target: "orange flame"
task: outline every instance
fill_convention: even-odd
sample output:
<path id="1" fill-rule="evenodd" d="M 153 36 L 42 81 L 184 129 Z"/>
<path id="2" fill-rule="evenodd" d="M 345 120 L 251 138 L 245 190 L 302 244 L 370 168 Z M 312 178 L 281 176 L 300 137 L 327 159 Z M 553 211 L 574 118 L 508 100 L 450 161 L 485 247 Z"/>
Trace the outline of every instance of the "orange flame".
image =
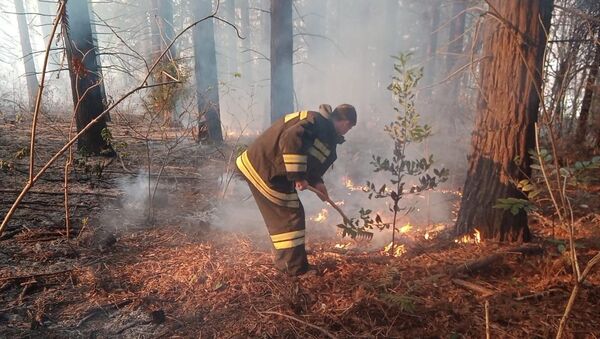
<path id="1" fill-rule="evenodd" d="M 334 248 L 341 249 L 346 249 L 352 244 L 350 243 L 337 243 L 339 244 L 335 244 Z"/>
<path id="2" fill-rule="evenodd" d="M 309 218 L 313 221 L 318 222 L 322 222 L 326 220 L 328 216 L 328 210 L 324 208 L 314 217 Z"/>
<path id="3" fill-rule="evenodd" d="M 394 256 L 395 257 L 399 257 L 406 253 L 407 252 L 406 247 L 402 244 L 395 244 L 393 253 L 390 254 Z M 389 253 L 391 249 L 393 243 L 391 242 L 383 248 L 385 253 Z"/>
<path id="4" fill-rule="evenodd" d="M 402 234 L 407 233 L 412 230 L 413 226 L 408 223 L 406 225 L 402 226 L 399 230 L 400 233 Z"/>
<path id="5" fill-rule="evenodd" d="M 481 234 L 479 230 L 475 229 L 474 230 L 473 234 L 467 234 L 457 239 L 455 239 L 455 243 L 473 243 L 477 244 L 481 243 Z"/>
<path id="6" fill-rule="evenodd" d="M 344 177 L 343 179 L 345 187 L 349 189 L 351 191 L 357 191 L 361 190 L 361 191 L 367 188 L 366 186 L 356 185 L 354 183 L 349 177 Z"/>

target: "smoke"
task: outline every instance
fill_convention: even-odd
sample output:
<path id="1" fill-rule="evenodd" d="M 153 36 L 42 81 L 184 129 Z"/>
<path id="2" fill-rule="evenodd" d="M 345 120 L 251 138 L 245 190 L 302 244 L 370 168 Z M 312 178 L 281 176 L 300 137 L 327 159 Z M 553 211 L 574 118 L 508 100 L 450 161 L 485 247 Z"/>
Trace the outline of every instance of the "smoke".
<path id="1" fill-rule="evenodd" d="M 99 220 L 103 228 L 110 230 L 119 231 L 148 227 L 152 225 L 152 217 L 156 217 L 156 214 L 163 212 L 170 216 L 175 215 L 175 211 L 171 209 L 171 205 L 166 191 L 162 185 L 156 186 L 156 181 L 151 177 L 149 181 L 148 173 L 144 171 L 140 171 L 134 176 L 116 178 L 116 185 L 121 194 L 118 204 L 109 206 L 101 214 Z M 150 211 L 149 197 L 152 196 L 152 211 Z"/>
<path id="2" fill-rule="evenodd" d="M 426 51 L 432 29 L 428 16 L 430 1 L 306 0 L 294 2 L 294 60 L 293 77 L 294 105 L 296 110 L 317 110 L 320 104 L 352 103 L 358 110 L 358 124 L 347 136 L 347 142 L 338 147 L 338 160 L 324 178 L 332 198 L 337 201 L 344 201 L 343 209 L 352 217 L 362 207 L 390 215 L 385 200 L 367 200 L 367 195 L 359 190 L 351 191 L 346 186 L 348 178 L 356 185 L 364 185 L 367 180 L 382 184 L 388 179 L 374 172 L 370 162 L 372 155 L 391 156 L 392 144 L 382 130 L 395 116 L 393 97 L 387 89 L 393 73 L 393 56 L 400 52 L 414 52 L 412 62 L 417 66 L 425 66 L 426 74 L 433 61 L 439 63 L 433 81 L 446 77 L 442 73 L 443 56 L 433 60 Z M 246 40 L 237 39 L 235 31 L 228 25 L 215 21 L 214 29 L 221 115 L 226 141 L 237 143 L 240 135 L 253 138 L 270 124 L 270 62 L 270 36 L 269 1 L 265 0 L 236 1 L 235 18 L 230 13 L 218 13 L 240 28 Z M 97 39 L 109 101 L 119 98 L 133 87 L 145 75 L 146 65 L 140 56 L 152 65 L 150 21 L 155 19 L 147 0 L 137 3 L 91 4 L 91 22 L 96 25 Z M 439 86 L 429 91 L 421 90 L 417 95 L 419 112 L 425 121 L 432 123 L 435 135 L 427 145 L 411 150 L 410 158 L 432 153 L 438 161 L 435 165 L 451 168 L 451 181 L 443 188 L 453 191 L 463 183 L 462 178 L 454 176 L 465 168 L 472 106 L 448 107 L 444 98 L 451 87 Z M 215 201 L 211 207 L 189 216 L 227 230 L 266 235 L 264 223 L 245 182 L 234 181 L 229 186 L 225 197 Z M 106 213 L 115 225 L 128 225 L 143 222 L 148 210 L 148 176 L 141 172 L 136 178 L 119 181 L 119 188 L 125 193 L 119 211 L 124 217 L 115 218 L 113 213 Z M 449 193 L 435 192 L 407 199 L 401 203 L 416 207 L 416 212 L 400 221 L 423 225 L 452 221 L 452 202 L 456 199 Z M 300 192 L 306 213 L 309 231 L 327 236 L 335 236 L 335 224 L 342 219 L 334 211 L 310 192 Z M 186 92 L 192 93 L 186 102 L 194 103 L 194 54 L 192 30 L 175 44 Z M 179 32 L 194 20 L 190 12 L 190 1 L 183 1 L 173 7 L 173 31 Z M 447 6 L 442 9 L 437 39 L 439 55 L 443 55 L 448 40 L 449 14 L 442 11 L 451 8 Z M 145 113 L 140 101 L 150 101 L 147 90 L 127 99 L 120 108 L 129 114 Z M 55 97 L 68 97 L 67 77 L 52 76 L 47 90 Z M 160 188 L 154 200 L 161 210 L 169 206 L 166 193 Z M 311 221 L 325 208 L 328 212 L 327 224 Z M 461 116 L 467 119 L 455 119 L 451 129 L 446 122 L 447 117 Z M 247 5 L 248 21 L 240 16 L 247 11 L 237 6 Z M 44 46 L 37 35 L 33 40 L 35 46 Z M 117 28 L 117 37 L 110 28 Z M 194 122 L 191 114 L 187 122 Z M 459 81 L 450 86 L 461 86 Z"/>

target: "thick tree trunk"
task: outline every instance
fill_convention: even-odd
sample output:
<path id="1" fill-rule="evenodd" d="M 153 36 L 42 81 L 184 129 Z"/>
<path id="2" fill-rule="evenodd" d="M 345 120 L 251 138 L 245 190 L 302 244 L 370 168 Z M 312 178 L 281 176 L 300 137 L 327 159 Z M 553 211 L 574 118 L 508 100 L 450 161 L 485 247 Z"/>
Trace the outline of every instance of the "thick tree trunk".
<path id="1" fill-rule="evenodd" d="M 484 44 L 483 55 L 487 58 L 481 63 L 480 78 L 480 97 L 478 105 L 478 115 L 472 138 L 472 152 L 460 210 L 456 226 L 457 234 L 464 234 L 477 228 L 485 239 L 497 239 L 503 241 L 528 241 L 531 237 L 527 222 L 527 215 L 523 210 L 514 216 L 510 211 L 493 208 L 499 198 L 526 198 L 513 184 L 531 173 L 528 150 L 534 148 L 535 124 L 540 101 L 536 88 L 541 86 L 541 72 L 545 47 L 545 32 L 549 29 L 553 0 L 489 0 L 490 11 L 500 18 L 489 16 L 484 25 Z M 519 157 L 519 164 L 514 160 Z"/>
<path id="2" fill-rule="evenodd" d="M 271 44 L 270 53 L 271 75 L 271 122 L 273 122 L 285 114 L 293 111 L 293 69 L 292 65 L 293 61 L 293 34 L 292 11 L 292 0 L 271 0 Z"/>
<path id="3" fill-rule="evenodd" d="M 20 37 L 27 87 L 28 99 L 28 109 L 33 110 L 35 105 L 39 84 L 37 78 L 35 65 L 31 45 L 27 23 L 26 14 L 23 4 L 23 0 L 15 0 L 15 9 L 17 13 L 17 19 Z"/>
<path id="4" fill-rule="evenodd" d="M 66 10 L 69 20 L 68 38 L 65 44 L 70 74 L 72 93 L 75 109 L 76 124 L 78 132 L 103 112 L 105 99 L 102 94 L 101 85 L 102 80 L 99 76 L 99 68 L 97 62 L 97 51 L 93 41 L 92 31 L 90 21 L 88 4 L 87 0 L 68 1 Z M 106 122 L 103 116 L 85 133 L 78 139 L 78 150 L 89 154 L 100 155 L 114 155 L 114 152 L 102 137 L 102 130 L 106 128 Z"/>
<path id="5" fill-rule="evenodd" d="M 104 79 L 101 60 L 99 53 L 96 57 L 97 69 L 97 74 L 100 79 Z M 94 46 L 99 46 L 98 38 L 96 30 L 96 24 L 91 24 L 92 37 Z M 105 84 L 104 80 L 98 85 L 100 86 L 101 96 L 105 100 L 107 99 Z M 104 116 L 106 121 L 107 122 L 111 122 L 111 117 L 109 112 Z M 93 9 L 94 4 L 90 2 L 89 6 Z M 90 16 L 92 13 L 90 11 Z M 106 102 L 103 103 L 106 105 Z"/>
<path id="6" fill-rule="evenodd" d="M 579 116 L 578 123 L 575 135 L 575 143 L 579 145 L 584 143 L 586 137 L 591 104 L 595 86 L 598 75 L 600 64 L 600 44 L 596 43 L 593 61 L 587 78 L 585 84 L 584 96 L 582 100 L 581 108 Z"/>
<path id="7" fill-rule="evenodd" d="M 209 19 L 197 24 L 193 29 L 194 54 L 195 76 L 196 84 L 197 106 L 199 117 L 199 130 L 203 130 L 206 125 L 209 140 L 216 142 L 222 142 L 223 140 L 220 116 L 219 101 L 218 82 L 213 20 Z M 196 20 L 211 14 L 213 10 L 211 0 L 196 0 L 192 2 L 192 10 Z"/>

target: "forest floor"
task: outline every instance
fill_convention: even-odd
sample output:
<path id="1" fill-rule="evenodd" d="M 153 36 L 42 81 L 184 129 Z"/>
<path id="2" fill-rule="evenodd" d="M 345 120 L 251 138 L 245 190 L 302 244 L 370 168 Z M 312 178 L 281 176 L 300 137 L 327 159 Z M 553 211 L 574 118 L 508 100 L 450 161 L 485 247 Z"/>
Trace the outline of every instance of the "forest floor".
<path id="1" fill-rule="evenodd" d="M 309 260 L 319 268 L 319 275 L 299 278 L 284 277 L 273 269 L 267 239 L 258 242 L 251 234 L 223 230 L 198 218 L 218 195 L 218 178 L 228 159 L 226 151 L 188 141 L 172 154 L 162 173 L 163 188 L 156 197 L 153 222 L 140 218 L 142 207 L 131 200 L 131 192 L 123 191 L 124 183 L 137 183 L 144 166 L 145 142 L 122 129 L 113 127 L 113 138 L 127 141 L 127 167 L 116 160 L 101 169 L 106 160 L 90 158 L 79 164 L 70 176 L 70 231 L 66 237 L 63 192 L 63 160 L 51 167 L 25 198 L 0 240 L 0 337 L 148 337 L 287 337 L 309 337 L 484 338 L 487 327 L 494 338 L 549 338 L 555 334 L 573 285 L 571 267 L 564 245 L 568 235 L 557 227 L 553 230 L 543 216 L 531 221 L 535 240 L 527 246 L 489 242 L 457 242 L 443 235 L 426 240 L 417 232 L 408 236 L 404 253 L 396 258 L 379 252 L 335 248 L 340 238 L 308 238 Z M 0 122 L 0 197 L 0 213 L 3 217 L 27 179 L 28 124 L 5 120 Z M 580 291 L 567 326 L 568 338 L 600 338 L 600 268 L 596 268 Z M 600 190 L 593 186 L 572 194 L 585 200 L 576 206 L 577 246 L 581 268 L 600 248 Z M 67 126 L 65 122 L 44 123 L 40 127 L 36 166 L 41 166 L 66 140 L 56 131 Z M 160 166 L 155 164 L 152 173 L 159 173 Z M 153 156 L 161 159 L 158 147 Z"/>

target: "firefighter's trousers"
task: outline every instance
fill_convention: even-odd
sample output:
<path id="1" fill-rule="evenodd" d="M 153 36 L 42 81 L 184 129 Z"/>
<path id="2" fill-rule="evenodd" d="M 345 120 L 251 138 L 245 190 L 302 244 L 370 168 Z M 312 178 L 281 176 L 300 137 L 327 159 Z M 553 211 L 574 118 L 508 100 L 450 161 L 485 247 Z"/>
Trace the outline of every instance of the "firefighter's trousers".
<path id="1" fill-rule="evenodd" d="M 281 271 L 291 275 L 297 275 L 305 273 L 308 269 L 308 264 L 305 246 L 305 213 L 301 202 L 299 208 L 283 207 L 275 204 L 266 198 L 256 189 L 252 183 L 248 182 L 250 188 L 267 227 L 273 246 L 275 267 Z"/>

